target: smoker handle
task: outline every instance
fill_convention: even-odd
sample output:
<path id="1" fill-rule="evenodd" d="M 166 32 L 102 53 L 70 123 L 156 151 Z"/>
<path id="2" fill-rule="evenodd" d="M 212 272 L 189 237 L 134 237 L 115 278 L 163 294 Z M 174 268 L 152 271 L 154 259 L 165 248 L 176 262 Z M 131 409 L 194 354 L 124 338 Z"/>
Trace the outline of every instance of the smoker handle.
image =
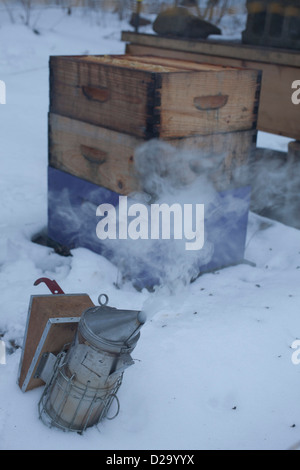
<path id="1" fill-rule="evenodd" d="M 63 291 L 55 280 L 51 280 L 48 278 L 39 278 L 34 282 L 34 286 L 36 286 L 43 282 L 44 283 L 46 284 L 49 289 L 52 293 L 52 294 L 56 295 L 60 294 L 64 294 L 64 291 Z"/>
<path id="2" fill-rule="evenodd" d="M 120 402 L 116 394 L 114 392 L 111 396 L 111 399 L 109 405 L 107 409 L 107 412 L 108 412 L 112 404 L 114 399 L 116 400 L 117 404 L 117 410 L 114 416 L 110 417 L 107 416 L 107 414 L 106 415 L 106 419 L 111 420 L 115 419 L 118 415 L 120 410 Z"/>
<path id="3" fill-rule="evenodd" d="M 98 296 L 98 301 L 100 306 L 106 306 L 108 304 L 109 298 L 107 294 L 103 293 Z M 104 301 L 102 301 L 102 298 L 104 298 Z"/>
<path id="4" fill-rule="evenodd" d="M 199 96 L 194 98 L 194 105 L 196 109 L 208 111 L 209 110 L 215 110 L 219 109 L 223 107 L 227 104 L 229 97 L 228 95 L 209 95 L 207 96 Z"/>

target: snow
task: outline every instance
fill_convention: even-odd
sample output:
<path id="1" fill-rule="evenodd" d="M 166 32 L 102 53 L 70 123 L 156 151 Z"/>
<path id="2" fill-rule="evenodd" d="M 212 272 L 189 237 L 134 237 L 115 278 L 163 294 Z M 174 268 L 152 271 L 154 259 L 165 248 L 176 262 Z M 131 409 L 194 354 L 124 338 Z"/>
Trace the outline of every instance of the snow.
<path id="1" fill-rule="evenodd" d="M 300 440 L 299 378 L 300 368 L 292 363 L 292 344 L 300 335 L 299 312 L 300 252 L 299 231 L 250 213 L 245 258 L 256 265 L 244 264 L 201 276 L 196 282 L 187 286 L 178 284 L 173 292 L 162 287 L 151 294 L 147 291 L 137 292 L 129 282 L 116 288 L 118 273 L 116 267 L 102 257 L 83 248 L 72 250 L 72 257 L 61 257 L 49 248 L 32 243 L 31 238 L 47 225 L 47 116 L 49 99 L 48 70 L 48 55 L 124 53 L 124 44 L 120 40 L 120 31 L 129 27 L 109 13 L 102 17 L 78 14 L 67 16 L 60 10 L 50 9 L 40 16 L 36 25 L 41 34 L 36 35 L 19 21 L 12 25 L 2 14 L 0 28 L 0 79 L 7 83 L 7 105 L 0 105 L 1 131 L 0 287 L 1 293 L 0 332 L 7 348 L 6 365 L 0 365 L 0 450 L 31 449 L 103 449 L 107 450 L 138 449 L 270 449 L 288 449 Z M 142 330 L 141 338 L 133 354 L 135 365 L 126 370 L 119 394 L 121 409 L 116 419 L 87 430 L 82 436 L 48 428 L 39 420 L 37 405 L 43 389 L 37 389 L 23 394 L 17 384 L 17 377 L 22 345 L 30 296 L 50 293 L 45 285 L 33 286 L 34 281 L 41 276 L 55 279 L 67 293 L 87 293 L 96 304 L 99 293 L 107 292 L 112 306 L 123 308 L 144 309 L 149 319 Z M 288 140 L 260 133 L 262 145 L 285 150 Z"/>

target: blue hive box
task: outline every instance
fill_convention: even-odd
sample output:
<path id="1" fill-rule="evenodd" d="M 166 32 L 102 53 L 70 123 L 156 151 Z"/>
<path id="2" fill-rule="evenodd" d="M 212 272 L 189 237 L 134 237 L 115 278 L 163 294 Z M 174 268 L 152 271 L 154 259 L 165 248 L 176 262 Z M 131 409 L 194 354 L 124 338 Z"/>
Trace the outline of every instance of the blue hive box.
<path id="1" fill-rule="evenodd" d="M 170 257 L 173 253 L 174 263 L 181 263 L 181 271 L 185 270 L 185 257 L 191 256 L 190 252 L 181 254 L 181 260 L 173 250 L 172 240 L 158 240 L 152 246 L 148 257 L 144 257 L 143 245 L 138 245 L 133 256 L 130 250 L 124 244 L 122 254 L 114 249 L 117 245 L 117 240 L 100 240 L 95 232 L 99 219 L 96 214 L 97 207 L 101 204 L 110 204 L 117 208 L 119 201 L 119 194 L 62 171 L 49 166 L 48 171 L 48 237 L 53 240 L 71 249 L 78 247 L 84 247 L 104 256 L 120 267 L 123 277 L 131 279 L 137 288 L 150 288 L 163 283 L 173 262 Z M 243 262 L 244 256 L 251 192 L 250 187 L 241 187 L 218 193 L 218 203 L 205 208 L 205 243 L 203 249 L 198 253 L 193 253 L 193 269 L 190 274 L 191 279 L 202 273 L 218 269 Z M 200 204 L 203 201 L 194 201 Z M 131 240 L 131 245 L 136 242 Z"/>

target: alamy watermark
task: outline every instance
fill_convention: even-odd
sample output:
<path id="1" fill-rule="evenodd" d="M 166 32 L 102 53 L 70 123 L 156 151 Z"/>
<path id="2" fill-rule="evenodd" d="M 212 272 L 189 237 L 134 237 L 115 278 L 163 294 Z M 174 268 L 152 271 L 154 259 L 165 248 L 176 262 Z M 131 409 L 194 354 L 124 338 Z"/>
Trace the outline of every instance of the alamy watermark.
<path id="1" fill-rule="evenodd" d="M 101 240 L 124 240 L 128 239 L 135 240 L 141 239 L 142 240 L 168 240 L 172 239 L 177 240 L 185 240 L 185 250 L 193 251 L 202 249 L 204 245 L 204 204 L 183 204 L 175 203 L 171 205 L 164 203 L 147 205 L 140 203 L 132 203 L 128 204 L 128 200 L 127 196 L 119 196 L 119 207 L 115 207 L 111 204 L 102 204 L 97 207 L 96 213 L 101 219 L 98 223 L 96 229 L 97 237 Z"/>
<path id="2" fill-rule="evenodd" d="M 300 340 L 296 340 L 292 343 L 291 348 L 294 349 L 295 349 L 295 351 L 292 355 L 292 359 L 291 359 L 293 364 L 295 365 L 299 365 L 300 363 Z"/>
<path id="3" fill-rule="evenodd" d="M 6 85 L 4 81 L 0 80 L 0 104 L 6 104 Z"/>
<path id="4" fill-rule="evenodd" d="M 2 340 L 0 340 L 0 365 L 5 365 L 6 363 L 6 349 L 5 342 Z"/>
<path id="5" fill-rule="evenodd" d="M 300 103 L 300 80 L 295 80 L 292 84 L 292 89 L 295 90 L 292 94 L 291 99 L 293 104 L 295 105 L 299 105 Z"/>

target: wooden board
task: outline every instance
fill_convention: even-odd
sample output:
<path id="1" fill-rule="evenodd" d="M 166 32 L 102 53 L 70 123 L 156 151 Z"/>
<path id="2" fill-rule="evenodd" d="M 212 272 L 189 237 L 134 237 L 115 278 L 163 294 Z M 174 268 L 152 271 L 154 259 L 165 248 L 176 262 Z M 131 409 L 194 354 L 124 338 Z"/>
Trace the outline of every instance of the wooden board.
<path id="1" fill-rule="evenodd" d="M 198 40 L 162 37 L 155 34 L 148 34 L 136 33 L 128 31 L 122 31 L 122 40 L 129 43 L 171 50 L 175 50 L 179 52 L 190 52 L 203 54 L 211 56 L 227 57 L 233 59 L 243 60 L 289 66 L 294 67 L 300 67 L 300 56 L 299 52 L 288 49 L 255 46 L 242 44 L 237 41 L 213 40 Z"/>
<path id="2" fill-rule="evenodd" d="M 123 194 L 128 194 L 133 191 L 138 190 L 139 186 L 133 169 L 134 161 L 134 150 L 139 144 L 143 142 L 143 139 L 96 126 L 80 121 L 53 114 L 49 114 L 49 165 L 67 172 L 91 182 Z"/>
<path id="3" fill-rule="evenodd" d="M 139 182 L 134 169 L 134 158 L 136 146 L 145 143 L 143 139 L 89 124 L 54 114 L 49 114 L 49 164 L 53 167 L 59 169 L 103 187 L 124 195 L 140 190 Z M 210 167 L 214 167 L 213 173 L 220 178 L 223 172 L 223 178 L 231 179 L 231 173 L 236 167 L 247 163 L 256 144 L 256 130 L 252 131 L 243 131 L 231 133 L 215 134 L 178 139 L 166 139 L 166 141 L 175 147 L 184 150 L 196 151 L 195 158 L 200 166 L 208 163 Z"/>
<path id="4" fill-rule="evenodd" d="M 71 294 L 69 295 L 52 295 L 32 296 L 30 300 L 26 330 L 24 338 L 22 356 L 20 362 L 18 382 L 21 389 L 23 389 L 23 385 L 37 349 L 49 319 L 58 318 L 65 318 L 80 317 L 85 309 L 95 306 L 87 294 Z M 48 345 L 52 348 L 52 352 L 58 352 L 63 345 L 69 341 L 71 335 L 75 333 L 74 325 L 70 330 L 70 325 L 64 328 L 59 328 L 59 334 L 51 336 L 51 340 Z M 29 380 L 24 391 L 26 391 L 42 384 L 41 380 Z M 54 329 L 58 334 L 58 329 Z M 66 342 L 64 337 L 66 332 Z"/>
<path id="5" fill-rule="evenodd" d="M 126 53 L 136 55 L 149 55 L 170 58 L 187 59 L 195 62 L 219 64 L 226 66 L 253 68 L 263 71 L 258 114 L 257 129 L 263 131 L 280 135 L 300 140 L 299 112 L 300 107 L 293 104 L 291 99 L 292 91 L 291 87 L 294 80 L 299 80 L 300 72 L 300 54 L 295 52 L 282 50 L 236 45 L 232 44 L 207 42 L 200 41 L 196 43 L 187 41 L 156 37 L 151 35 L 132 36 L 131 33 L 125 33 L 122 39 L 127 40 L 131 39 L 137 43 L 127 44 Z"/>
<path id="6" fill-rule="evenodd" d="M 260 84 L 260 72 L 253 70 L 196 63 L 180 60 L 169 60 L 167 64 L 149 56 L 146 61 L 130 56 L 85 56 L 59 57 L 50 58 L 50 112 L 142 138 L 174 138 L 251 129 L 256 128 L 258 99 Z"/>
<path id="7" fill-rule="evenodd" d="M 57 318 L 48 320 L 28 370 L 24 381 L 22 385 L 22 391 L 25 392 L 44 385 L 44 381 L 36 377 L 36 372 L 42 357 L 44 353 L 51 353 L 55 355 L 59 354 L 66 346 L 71 344 L 74 338 L 80 318 L 72 317 L 70 318 Z"/>

